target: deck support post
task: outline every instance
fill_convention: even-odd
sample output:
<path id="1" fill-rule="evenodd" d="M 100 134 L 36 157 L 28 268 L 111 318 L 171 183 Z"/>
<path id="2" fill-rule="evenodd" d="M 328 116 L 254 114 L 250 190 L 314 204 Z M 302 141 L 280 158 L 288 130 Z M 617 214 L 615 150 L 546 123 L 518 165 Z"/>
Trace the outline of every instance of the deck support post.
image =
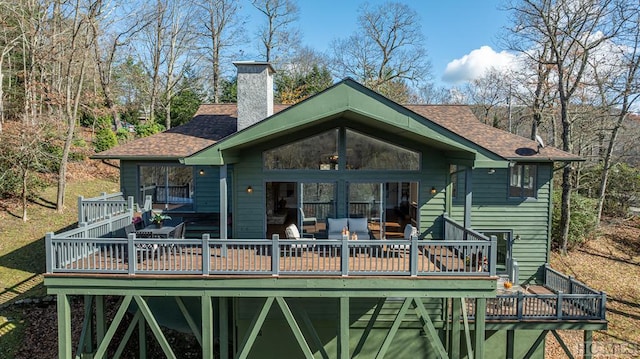
<path id="1" fill-rule="evenodd" d="M 592 331 L 590 330 L 585 330 L 584 333 L 584 359 L 591 359 L 593 358 L 593 354 L 592 345 L 593 344 Z"/>
<path id="2" fill-rule="evenodd" d="M 473 169 L 467 166 L 465 169 L 465 194 L 464 217 L 464 228 L 466 229 L 471 228 L 471 213 L 473 193 L 472 178 L 472 173 Z M 466 232 L 465 233 L 465 239 L 466 241 Z"/>
<path id="3" fill-rule="evenodd" d="M 58 328 L 58 358 L 71 358 L 72 356 L 71 320 L 71 313 L 69 297 L 67 294 L 57 294 L 57 306 Z"/>
<path id="4" fill-rule="evenodd" d="M 104 300 L 104 296 L 96 295 L 94 299 L 95 303 L 95 322 L 96 342 L 99 343 L 104 339 L 105 333 L 105 323 Z"/>
<path id="5" fill-rule="evenodd" d="M 346 359 L 350 358 L 349 341 L 350 343 L 349 328 L 349 297 L 339 297 L 339 336 L 338 357 L 342 359 Z"/>
<path id="6" fill-rule="evenodd" d="M 506 331 L 506 358 L 509 359 L 514 359 L 514 354 L 515 346 L 514 348 L 515 340 L 514 342 L 515 336 L 515 331 L 511 329 Z"/>
<path id="7" fill-rule="evenodd" d="M 218 299 L 219 303 L 219 316 L 218 320 L 219 326 L 219 347 L 220 359 L 230 359 L 229 352 L 229 299 L 225 297 L 221 297 Z"/>
<path id="8" fill-rule="evenodd" d="M 146 322 L 144 317 L 139 310 L 140 314 L 140 315 L 138 319 L 138 325 L 139 347 L 139 358 L 144 359 L 148 358 L 147 357 L 147 353 L 146 330 Z"/>
<path id="9" fill-rule="evenodd" d="M 211 296 L 207 295 L 202 295 L 201 300 L 201 305 L 202 319 L 201 317 L 202 327 L 201 331 L 202 335 L 202 359 L 214 359 L 214 353 L 213 312 L 212 307 Z"/>
<path id="10" fill-rule="evenodd" d="M 475 336 L 475 342 L 474 359 L 484 359 L 485 339 L 485 332 L 486 306 L 487 298 L 476 298 L 475 323 L 474 322 Z"/>
<path id="11" fill-rule="evenodd" d="M 451 323 L 449 357 L 451 359 L 459 359 L 460 357 L 461 331 L 460 312 L 461 312 L 462 302 L 464 299 L 460 300 L 455 297 L 452 301 L 452 312 Z"/>

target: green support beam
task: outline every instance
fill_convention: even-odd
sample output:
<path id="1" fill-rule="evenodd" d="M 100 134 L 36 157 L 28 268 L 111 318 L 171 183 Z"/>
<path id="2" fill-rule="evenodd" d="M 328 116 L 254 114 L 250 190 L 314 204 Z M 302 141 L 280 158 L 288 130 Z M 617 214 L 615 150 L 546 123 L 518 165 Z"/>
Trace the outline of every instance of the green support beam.
<path id="1" fill-rule="evenodd" d="M 378 318 L 386 300 L 386 298 L 379 298 L 373 313 L 372 314 L 362 335 L 359 340 L 353 354 L 353 358 L 356 359 L 360 353 L 370 334 Z"/>
<path id="2" fill-rule="evenodd" d="M 121 302 L 119 307 L 109 327 L 101 341 L 98 343 L 98 347 L 95 354 L 95 359 L 100 359 L 104 358 L 107 349 L 115 333 L 125 314 L 132 299 L 132 296 L 125 296 Z M 60 356 L 60 358 L 64 358 L 64 356 Z"/>
<path id="3" fill-rule="evenodd" d="M 340 297 L 339 300 L 339 342 L 338 354 L 340 359 L 346 359 L 350 358 L 350 342 L 349 305 L 349 297 Z M 354 353 L 354 357 L 358 356 L 356 351 L 356 353 Z M 362 335 L 367 335 L 366 332 Z"/>
<path id="4" fill-rule="evenodd" d="M 218 299 L 219 305 L 219 327 L 220 359 L 230 359 L 229 350 L 229 298 L 221 297 Z"/>
<path id="5" fill-rule="evenodd" d="M 592 343 L 593 345 L 592 331 L 588 330 L 584 330 L 584 359 L 592 359 L 593 357 L 593 352 Z"/>
<path id="6" fill-rule="evenodd" d="M 476 298 L 475 323 L 474 322 L 475 330 L 475 359 L 483 359 L 485 351 L 485 332 L 486 306 L 487 301 L 486 298 Z"/>
<path id="7" fill-rule="evenodd" d="M 463 304 L 463 300 L 452 299 L 452 310 L 450 338 L 449 357 L 451 359 L 460 359 L 461 330 L 460 316 Z"/>
<path id="8" fill-rule="evenodd" d="M 276 297 L 276 300 L 295 338 L 305 358 L 310 359 L 314 359 L 313 353 L 308 345 L 304 336 L 291 311 L 284 298 L 280 297 Z"/>
<path id="9" fill-rule="evenodd" d="M 135 314 L 126 330 L 124 335 L 118 346 L 114 355 L 113 359 L 119 359 L 123 353 L 126 346 L 133 332 L 138 326 L 140 320 L 142 316 L 138 309 Z"/>
<path id="10" fill-rule="evenodd" d="M 251 324 L 249 325 L 250 331 L 246 336 L 239 347 L 239 353 L 237 357 L 239 359 L 246 359 L 255 340 L 258 335 L 264 321 L 275 299 L 274 297 L 267 297 L 265 302 L 261 309 L 256 314 L 252 320 Z"/>
<path id="11" fill-rule="evenodd" d="M 412 298 L 405 298 L 405 299 L 400 309 L 397 314 L 391 327 L 384 340 L 382 345 L 379 349 L 375 359 L 383 359 L 401 324 L 412 301 Z"/>
<path id="12" fill-rule="evenodd" d="M 195 321 L 191 315 L 188 311 L 181 297 L 175 297 L 176 304 L 177 304 L 180 311 L 188 325 L 201 347 L 203 346 L 202 334 Z M 204 320 L 204 315 L 203 318 Z"/>
<path id="13" fill-rule="evenodd" d="M 204 294 L 201 298 L 201 312 L 202 332 L 201 337 L 202 355 L 203 359 L 213 359 L 214 347 L 214 340 L 213 325 L 214 321 L 211 297 Z"/>
<path id="14" fill-rule="evenodd" d="M 71 358 L 72 356 L 71 320 L 71 313 L 69 296 L 64 294 L 57 294 L 57 306 L 58 328 L 58 358 Z"/>
<path id="15" fill-rule="evenodd" d="M 146 322 L 148 323 L 151 330 L 163 351 L 166 357 L 170 359 L 177 359 L 171 348 L 168 342 L 154 316 L 145 300 L 140 296 L 133 296 Z"/>
<path id="16" fill-rule="evenodd" d="M 441 359 L 448 359 L 448 354 L 446 349 L 442 343 L 439 336 L 429 315 L 421 300 L 418 298 L 413 300 L 415 304 L 416 308 L 416 315 L 423 320 L 423 330 L 427 335 L 427 339 L 431 344 L 433 348 L 437 351 Z"/>

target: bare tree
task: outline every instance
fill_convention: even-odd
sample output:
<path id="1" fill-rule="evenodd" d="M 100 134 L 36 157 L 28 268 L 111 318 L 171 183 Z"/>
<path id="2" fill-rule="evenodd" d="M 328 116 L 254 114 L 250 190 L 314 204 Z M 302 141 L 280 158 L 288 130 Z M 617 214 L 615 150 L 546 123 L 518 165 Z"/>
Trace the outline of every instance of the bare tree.
<path id="1" fill-rule="evenodd" d="M 616 35 L 620 27 L 620 22 L 616 15 L 615 9 L 617 0 L 602 0 L 598 1 L 584 0 L 577 1 L 571 0 L 526 0 L 513 3 L 509 8 L 513 13 L 515 25 L 512 29 L 514 38 L 514 48 L 528 54 L 527 50 L 531 48 L 549 47 L 550 53 L 549 61 L 542 63 L 553 67 L 558 95 L 558 101 L 560 109 L 560 117 L 562 149 L 568 152 L 573 152 L 573 141 L 572 132 L 573 120 L 570 115 L 571 100 L 581 86 L 588 62 L 594 51 L 604 42 Z M 572 166 L 565 166 L 562 175 L 562 192 L 560 230 L 562 234 L 562 252 L 566 254 L 568 241 L 572 184 Z"/>
<path id="2" fill-rule="evenodd" d="M 606 197 L 609 175 L 614 163 L 614 151 L 617 145 L 618 136 L 627 120 L 634 105 L 638 101 L 640 94 L 640 30 L 640 8 L 632 5 L 622 9 L 627 21 L 623 31 L 615 38 L 616 45 L 612 44 L 610 49 L 601 57 L 591 63 L 591 67 L 593 71 L 593 77 L 600 96 L 600 102 L 606 110 L 606 114 L 612 117 L 613 121 L 608 138 L 608 143 L 602 159 L 602 171 L 598 193 L 597 222 L 599 226 Z"/>
<path id="3" fill-rule="evenodd" d="M 492 68 L 482 76 L 473 80 L 465 87 L 464 92 L 467 94 L 469 103 L 473 105 L 474 111 L 477 117 L 485 123 L 496 127 L 500 127 L 500 118 L 505 116 L 499 111 L 509 105 L 511 84 L 509 75 Z"/>
<path id="4" fill-rule="evenodd" d="M 119 0 L 97 4 L 103 7 L 99 11 L 100 16 L 97 16 L 95 20 L 91 22 L 92 29 L 94 57 L 98 80 L 101 88 L 104 99 L 104 105 L 111 114 L 113 119 L 113 124 L 116 129 L 121 128 L 120 113 L 116 97 L 112 88 L 113 72 L 113 67 L 117 60 L 118 50 L 129 43 L 130 38 L 145 27 L 148 23 L 139 19 L 141 12 L 137 7 L 133 9 L 127 8 L 128 2 Z"/>
<path id="5" fill-rule="evenodd" d="M 252 5 L 266 17 L 267 23 L 260 28 L 258 35 L 263 47 L 265 61 L 270 62 L 278 62 L 278 57 L 277 51 L 282 51 L 296 46 L 299 40 L 296 32 L 291 27 L 298 19 L 299 9 L 295 1 L 290 0 L 252 0 Z"/>
<path id="6" fill-rule="evenodd" d="M 239 16 L 240 5 L 238 0 L 208 0 L 204 1 L 195 1 L 195 5 L 199 7 L 202 11 L 195 12 L 200 26 L 196 26 L 197 30 L 197 34 L 200 39 L 201 46 L 205 53 L 205 57 L 209 63 L 211 69 L 207 72 L 211 79 L 211 88 L 213 95 L 213 102 L 216 103 L 220 102 L 220 80 L 222 76 L 221 64 L 225 58 L 225 53 L 227 49 L 235 46 L 236 42 L 242 35 L 244 30 L 242 26 L 243 22 Z"/>
<path id="7" fill-rule="evenodd" d="M 365 4 L 360 9 L 360 14 L 358 18 L 358 32 L 345 39 L 333 41 L 332 46 L 334 70 L 339 77 L 353 77 L 367 86 L 386 95 L 384 90 L 391 91 L 398 90 L 398 86 L 402 87 L 407 82 L 417 86 L 429 79 L 431 68 L 424 45 L 424 38 L 421 32 L 419 16 L 416 11 L 405 4 L 396 2 L 387 2 L 374 7 Z"/>
<path id="8" fill-rule="evenodd" d="M 100 13 L 102 0 L 90 1 L 77 0 L 68 10 L 72 13 L 72 23 L 65 28 L 68 32 L 64 46 L 65 50 L 64 57 L 60 57 L 60 61 L 62 86 L 60 96 L 63 100 L 63 110 L 62 114 L 66 120 L 67 128 L 59 172 L 56 208 L 58 212 L 62 212 L 64 208 L 67 164 L 75 132 L 75 128 L 82 95 L 84 82 L 94 38 L 91 33 L 93 28 L 91 24 Z"/>

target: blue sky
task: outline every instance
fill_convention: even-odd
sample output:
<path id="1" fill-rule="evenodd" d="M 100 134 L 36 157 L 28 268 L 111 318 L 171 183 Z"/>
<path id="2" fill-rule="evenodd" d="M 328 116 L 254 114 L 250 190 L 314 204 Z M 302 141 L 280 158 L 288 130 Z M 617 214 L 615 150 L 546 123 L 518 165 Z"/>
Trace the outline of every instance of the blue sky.
<path id="1" fill-rule="evenodd" d="M 421 19 L 421 26 L 426 40 L 425 45 L 433 66 L 432 70 L 436 83 L 447 86 L 459 84 L 476 76 L 489 66 L 509 62 L 510 56 L 502 51 L 498 36 L 508 21 L 506 12 L 498 9 L 501 0 L 400 0 L 418 12 Z M 321 51 L 325 51 L 333 39 L 346 37 L 355 31 L 359 6 L 368 1 L 352 0 L 299 0 L 300 15 L 298 25 L 302 33 L 302 40 L 305 45 Z M 370 4 L 382 3 L 382 0 L 368 0 Z"/>

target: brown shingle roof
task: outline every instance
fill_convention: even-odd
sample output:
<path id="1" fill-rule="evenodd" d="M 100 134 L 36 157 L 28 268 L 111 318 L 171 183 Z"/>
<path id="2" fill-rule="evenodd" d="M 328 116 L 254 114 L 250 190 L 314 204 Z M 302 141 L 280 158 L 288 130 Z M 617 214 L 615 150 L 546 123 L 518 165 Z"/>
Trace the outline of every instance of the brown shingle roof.
<path id="1" fill-rule="evenodd" d="M 214 144 L 218 141 L 237 131 L 237 104 L 204 104 L 199 107 L 192 120 L 185 124 L 154 135 L 138 139 L 99 153 L 92 158 L 118 158 L 175 159 L 185 157 L 193 154 Z M 274 112 L 278 112 L 290 106 L 288 105 L 274 105 Z"/>
<path id="2" fill-rule="evenodd" d="M 237 104 L 202 104 L 191 121 L 186 124 L 155 135 L 139 139 L 97 154 L 93 158 L 120 158 L 175 159 L 189 156 L 212 145 L 237 131 Z M 406 108 L 448 130 L 508 160 L 530 160 L 537 161 L 560 160 L 581 160 L 578 156 L 550 147 L 543 148 L 538 152 L 537 142 L 481 123 L 473 114 L 468 106 L 460 105 L 405 105 Z M 274 105 L 274 114 L 285 109 L 290 105 Z"/>
<path id="3" fill-rule="evenodd" d="M 464 105 L 405 105 L 405 107 L 418 114 L 476 144 L 506 159 L 513 160 L 530 160 L 534 161 L 563 160 L 582 160 L 577 156 L 552 147 L 541 148 L 539 152 L 537 142 L 485 124 L 479 121 L 468 106 Z"/>

